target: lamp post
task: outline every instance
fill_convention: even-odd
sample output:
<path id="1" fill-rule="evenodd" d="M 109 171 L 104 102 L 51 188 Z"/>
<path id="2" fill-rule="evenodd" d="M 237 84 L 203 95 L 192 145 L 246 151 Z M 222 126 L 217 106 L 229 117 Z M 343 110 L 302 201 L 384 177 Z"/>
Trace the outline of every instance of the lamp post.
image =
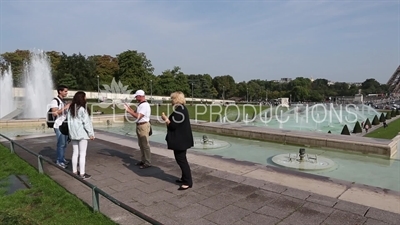
<path id="1" fill-rule="evenodd" d="M 268 90 L 266 88 L 265 92 L 266 90 L 266 103 L 268 100 Z"/>
<path id="2" fill-rule="evenodd" d="M 194 88 L 194 84 L 192 81 L 191 85 L 192 83 L 192 104 L 193 106 L 194 98 L 194 91 L 193 86 Z"/>
<path id="3" fill-rule="evenodd" d="M 152 89 L 152 80 L 150 80 L 151 85 L 150 83 L 151 95 L 151 104 L 153 100 Z"/>
<path id="4" fill-rule="evenodd" d="M 247 104 L 249 102 L 248 89 L 247 87 L 247 91 L 246 98 Z"/>
<path id="5" fill-rule="evenodd" d="M 223 95 L 222 93 L 223 102 L 224 104 L 225 98 L 225 86 L 223 86 Z"/>
<path id="6" fill-rule="evenodd" d="M 98 99 L 98 102 L 100 102 L 100 98 L 99 93 L 100 92 L 99 89 L 99 75 L 97 75 L 97 87 L 98 97 L 97 95 Z"/>

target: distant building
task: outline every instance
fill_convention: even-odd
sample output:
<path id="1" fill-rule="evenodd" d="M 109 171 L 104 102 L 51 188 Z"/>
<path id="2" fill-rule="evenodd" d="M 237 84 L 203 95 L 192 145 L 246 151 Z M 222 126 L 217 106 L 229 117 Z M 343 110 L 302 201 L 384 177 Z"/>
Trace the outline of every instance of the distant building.
<path id="1" fill-rule="evenodd" d="M 279 80 L 272 80 L 273 82 L 280 83 L 288 83 L 293 80 L 291 79 L 293 78 L 282 78 Z"/>
<path id="2" fill-rule="evenodd" d="M 358 87 L 362 85 L 362 82 L 348 82 L 347 85 L 348 83 L 349 87 L 352 85 L 354 85 Z"/>
<path id="3" fill-rule="evenodd" d="M 387 83 L 388 89 L 390 94 L 399 94 L 400 92 L 400 64 L 399 67 L 395 70 L 393 74 L 390 78 Z"/>
<path id="4" fill-rule="evenodd" d="M 335 84 L 337 82 L 332 81 L 328 81 L 327 85 L 330 86 Z"/>

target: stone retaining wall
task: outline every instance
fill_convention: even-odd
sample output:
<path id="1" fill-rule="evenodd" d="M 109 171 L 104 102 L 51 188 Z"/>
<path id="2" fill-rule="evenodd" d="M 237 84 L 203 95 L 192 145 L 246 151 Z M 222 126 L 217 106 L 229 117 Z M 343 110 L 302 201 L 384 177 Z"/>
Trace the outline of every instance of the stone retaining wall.
<path id="1" fill-rule="evenodd" d="M 194 131 L 224 135 L 229 136 L 253 139 L 270 142 L 319 148 L 327 148 L 333 150 L 349 151 L 368 154 L 384 156 L 391 159 L 400 149 L 400 134 L 391 140 L 371 138 L 355 136 L 316 133 L 310 132 L 303 132 L 251 126 L 240 124 L 225 124 L 212 122 L 192 121 L 192 127 Z M 38 119 L 34 120 L 14 120 L 0 121 L 0 128 L 17 127 L 39 127 L 46 126 L 46 119 Z M 119 123 L 123 123 L 125 119 L 124 115 L 103 115 L 93 117 L 93 123 L 105 125 Z M 152 124 L 163 123 L 152 116 Z"/>

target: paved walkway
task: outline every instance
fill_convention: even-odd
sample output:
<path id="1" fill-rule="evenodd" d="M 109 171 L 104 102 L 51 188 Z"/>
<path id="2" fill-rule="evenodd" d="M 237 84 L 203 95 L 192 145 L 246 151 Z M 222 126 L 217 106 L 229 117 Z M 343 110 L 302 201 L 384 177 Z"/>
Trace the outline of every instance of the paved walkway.
<path id="1" fill-rule="evenodd" d="M 152 161 L 155 166 L 141 171 L 135 164 L 141 156 L 135 139 L 119 135 L 98 131 L 96 140 L 89 143 L 87 162 L 87 172 L 93 176 L 89 181 L 122 202 L 165 224 L 202 224 L 206 225 L 219 224 L 277 224 L 281 225 L 350 224 L 376 225 L 381 224 L 400 224 L 400 193 L 346 182 L 283 169 L 209 156 L 193 152 L 188 155 L 194 179 L 194 188 L 184 191 L 178 191 L 178 185 L 173 182 L 180 176 L 180 171 L 173 158 L 173 154 L 162 145 L 157 143 L 152 143 Z M 45 172 L 72 193 L 91 205 L 92 197 L 90 189 L 70 176 L 51 166 L 45 165 Z M 147 224 L 146 222 L 120 208 L 102 197 L 100 211 L 119 224 Z M 46 157 L 55 159 L 55 141 L 53 136 L 20 139 L 19 143 Z M 17 148 L 16 152 L 33 165 L 37 167 L 37 159 Z M 72 150 L 69 145 L 66 156 L 70 158 Z"/>

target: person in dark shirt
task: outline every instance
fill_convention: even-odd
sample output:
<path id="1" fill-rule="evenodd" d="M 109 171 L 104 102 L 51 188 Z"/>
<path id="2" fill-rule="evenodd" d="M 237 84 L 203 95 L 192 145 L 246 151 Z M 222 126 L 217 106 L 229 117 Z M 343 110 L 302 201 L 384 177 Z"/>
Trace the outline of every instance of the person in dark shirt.
<path id="1" fill-rule="evenodd" d="M 167 143 L 168 148 L 174 151 L 175 160 L 181 169 L 182 173 L 181 179 L 176 180 L 176 182 L 182 184 L 178 190 L 186 190 L 192 187 L 193 183 L 192 178 L 191 171 L 186 155 L 188 149 L 194 146 L 194 143 L 190 120 L 188 111 L 185 105 L 186 103 L 184 94 L 179 91 L 171 94 L 171 100 L 173 108 L 172 114 L 168 118 L 163 111 L 162 118 L 165 122 L 167 127 L 167 134 L 165 139 Z"/>

